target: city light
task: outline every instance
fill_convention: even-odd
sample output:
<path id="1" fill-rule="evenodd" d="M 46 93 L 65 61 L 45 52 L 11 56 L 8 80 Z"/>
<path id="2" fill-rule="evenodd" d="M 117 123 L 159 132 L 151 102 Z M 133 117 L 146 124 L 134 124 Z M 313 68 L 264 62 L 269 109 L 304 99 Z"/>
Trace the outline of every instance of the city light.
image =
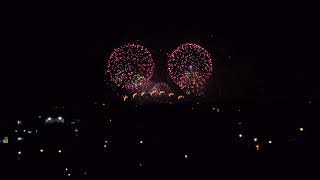
<path id="1" fill-rule="evenodd" d="M 303 132 L 304 130 L 305 129 L 301 127 L 300 129 L 299 127 L 299 131 Z"/>
<path id="2" fill-rule="evenodd" d="M 23 137 L 18 137 L 18 141 L 22 141 L 23 139 Z"/>
<path id="3" fill-rule="evenodd" d="M 255 138 L 253 139 L 255 143 L 256 142 L 258 141 L 258 138 Z"/>
<path id="4" fill-rule="evenodd" d="M 272 142 L 273 141 L 269 140 L 268 143 L 271 144 Z"/>
<path id="5" fill-rule="evenodd" d="M 62 120 L 63 119 L 60 115 L 58 118 L 58 120 Z"/>
<path id="6" fill-rule="evenodd" d="M 242 137 L 244 136 L 241 134 L 238 135 L 240 139 Z"/>
<path id="7" fill-rule="evenodd" d="M 62 150 L 58 150 L 58 153 L 62 153 Z"/>
<path id="8" fill-rule="evenodd" d="M 21 155 L 23 153 L 20 151 L 18 151 L 18 155 Z"/>
<path id="9" fill-rule="evenodd" d="M 44 150 L 42 149 L 40 149 L 41 154 Z"/>
<path id="10" fill-rule="evenodd" d="M 188 159 L 188 155 L 186 154 L 184 155 L 185 159 Z"/>
<path id="11" fill-rule="evenodd" d="M 142 142 L 144 141 L 140 140 L 140 144 L 144 143 Z"/>
<path id="12" fill-rule="evenodd" d="M 4 145 L 5 144 L 8 144 L 8 136 L 5 136 L 2 141 Z"/>
<path id="13" fill-rule="evenodd" d="M 17 124 L 20 125 L 22 124 L 22 121 L 17 121 Z"/>

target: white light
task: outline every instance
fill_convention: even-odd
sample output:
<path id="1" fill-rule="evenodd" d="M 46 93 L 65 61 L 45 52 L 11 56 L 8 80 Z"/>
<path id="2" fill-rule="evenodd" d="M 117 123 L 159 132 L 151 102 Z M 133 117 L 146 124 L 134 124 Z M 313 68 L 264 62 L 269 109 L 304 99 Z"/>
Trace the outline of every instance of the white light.
<path id="1" fill-rule="evenodd" d="M 140 140 L 140 144 L 144 143 L 142 142 L 144 141 Z"/>
<path id="2" fill-rule="evenodd" d="M 65 168 L 66 171 L 68 171 L 68 168 Z"/>
<path id="3" fill-rule="evenodd" d="M 101 104 L 104 106 L 105 106 L 105 103 Z"/>
<path id="4" fill-rule="evenodd" d="M 23 132 L 26 132 L 26 130 L 23 130 Z"/>
<path id="5" fill-rule="evenodd" d="M 28 134 L 31 134 L 33 132 L 30 130 L 28 130 Z"/>
<path id="6" fill-rule="evenodd" d="M 38 131 L 39 130 L 35 130 L 36 134 Z"/>
<path id="7" fill-rule="evenodd" d="M 240 139 L 242 137 L 244 136 L 241 134 L 238 135 Z"/>
<path id="8" fill-rule="evenodd" d="M 311 101 L 307 102 L 310 104 L 313 102 Z"/>
<path id="9" fill-rule="evenodd" d="M 88 173 L 85 171 L 84 174 L 85 175 Z"/>
<path id="10" fill-rule="evenodd" d="M 304 131 L 304 128 L 299 128 L 299 129 L 301 132 Z"/>
<path id="11" fill-rule="evenodd" d="M 165 91 L 161 91 L 160 90 L 159 95 L 164 94 L 165 94 Z"/>
<path id="12" fill-rule="evenodd" d="M 254 142 L 257 142 L 259 140 L 256 138 L 254 138 Z"/>
<path id="13" fill-rule="evenodd" d="M 15 130 L 16 134 L 18 131 L 19 130 Z"/>
<path id="14" fill-rule="evenodd" d="M 181 99 L 183 99 L 185 97 L 181 95 L 179 97 L 178 95 L 178 100 Z"/>
<path id="15" fill-rule="evenodd" d="M 63 150 L 58 150 L 58 153 L 61 153 L 62 151 Z"/>
<path id="16" fill-rule="evenodd" d="M 139 163 L 139 166 L 142 167 L 142 163 Z"/>
<path id="17" fill-rule="evenodd" d="M 44 150 L 42 149 L 40 149 L 41 154 Z"/>
<path id="18" fill-rule="evenodd" d="M 23 137 L 18 137 L 18 141 L 22 141 L 23 139 Z"/>
<path id="19" fill-rule="evenodd" d="M 50 117 L 47 118 L 48 122 L 49 121 L 53 119 Z"/>
<path id="20" fill-rule="evenodd" d="M 103 142 L 108 143 L 108 141 L 106 140 Z"/>
<path id="21" fill-rule="evenodd" d="M 23 123 L 21 121 L 17 121 L 17 124 L 20 125 Z"/>
<path id="22" fill-rule="evenodd" d="M 62 117 L 60 116 L 57 118 L 60 120 L 62 120 Z"/>
<path id="23" fill-rule="evenodd" d="M 104 145 L 104 148 L 108 147 L 106 146 L 108 145 Z"/>
<path id="24" fill-rule="evenodd" d="M 69 176 L 71 176 L 70 172 L 68 175 Z"/>
<path id="25" fill-rule="evenodd" d="M 18 151 L 18 154 L 21 155 L 23 153 L 20 151 Z"/>
<path id="26" fill-rule="evenodd" d="M 271 144 L 272 142 L 273 141 L 269 140 L 268 143 Z"/>
<path id="27" fill-rule="evenodd" d="M 42 116 L 40 115 L 38 116 L 39 120 Z"/>
<path id="28" fill-rule="evenodd" d="M 132 97 L 135 98 L 135 97 L 137 94 L 138 93 L 134 93 Z"/>
<path id="29" fill-rule="evenodd" d="M 188 157 L 188 155 L 186 154 L 184 156 L 186 160 Z"/>

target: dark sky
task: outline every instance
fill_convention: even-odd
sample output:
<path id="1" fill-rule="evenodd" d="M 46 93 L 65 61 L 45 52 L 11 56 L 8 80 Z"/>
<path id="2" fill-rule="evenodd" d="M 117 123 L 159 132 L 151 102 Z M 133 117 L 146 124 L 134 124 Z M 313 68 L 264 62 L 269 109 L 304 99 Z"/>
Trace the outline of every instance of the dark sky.
<path id="1" fill-rule="evenodd" d="M 208 4 L 197 2 L 189 5 L 178 3 L 163 4 L 159 3 L 146 4 L 134 2 L 129 3 L 120 2 L 116 4 L 14 4 L 9 6 L 4 13 L 2 40 L 5 46 L 5 64 L 4 75 L 5 89 L 4 98 L 13 108 L 18 105 L 49 103 L 54 101 L 73 102 L 80 102 L 90 95 L 103 94 L 103 71 L 104 57 L 110 53 L 112 49 L 120 45 L 137 39 L 154 51 L 162 50 L 169 52 L 180 43 L 190 41 L 200 43 L 216 54 L 216 73 L 209 88 L 212 96 L 216 96 L 219 89 L 223 92 L 224 98 L 230 100 L 234 99 L 285 98 L 319 95 L 318 70 L 315 45 L 317 41 L 316 16 L 312 8 L 296 4 L 227 4 Z M 230 54 L 231 60 L 226 59 Z"/>

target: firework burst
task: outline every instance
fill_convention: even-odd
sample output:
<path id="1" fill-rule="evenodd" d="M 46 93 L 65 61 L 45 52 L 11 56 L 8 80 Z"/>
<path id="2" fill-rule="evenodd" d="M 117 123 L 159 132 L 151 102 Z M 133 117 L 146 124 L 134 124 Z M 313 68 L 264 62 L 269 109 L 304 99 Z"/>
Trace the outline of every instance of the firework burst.
<path id="1" fill-rule="evenodd" d="M 170 78 L 184 91 L 188 94 L 193 94 L 198 95 L 202 94 L 205 87 L 207 81 L 212 74 L 213 69 L 212 62 L 210 55 L 207 50 L 200 46 L 196 44 L 191 43 L 187 43 L 181 45 L 177 48 L 169 55 L 168 66 L 168 70 Z"/>
<path id="2" fill-rule="evenodd" d="M 137 87 L 142 85 L 148 82 L 154 73 L 155 65 L 150 52 L 146 48 L 141 45 L 135 44 L 127 44 L 120 47 L 121 48 L 114 49 L 109 58 L 107 62 L 107 68 L 106 73 L 110 76 L 110 80 L 117 86 L 125 89 L 130 91 L 134 91 Z"/>

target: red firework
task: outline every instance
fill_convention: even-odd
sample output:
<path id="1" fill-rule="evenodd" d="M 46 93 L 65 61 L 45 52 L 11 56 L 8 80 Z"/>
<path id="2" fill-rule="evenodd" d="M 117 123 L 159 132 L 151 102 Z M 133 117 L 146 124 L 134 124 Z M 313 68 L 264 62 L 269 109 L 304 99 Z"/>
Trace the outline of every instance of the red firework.
<path id="1" fill-rule="evenodd" d="M 147 48 L 137 44 L 127 44 L 113 50 L 111 54 L 107 63 L 107 73 L 110 77 L 110 80 L 114 83 L 119 87 L 124 88 L 131 91 L 135 90 L 137 87 L 142 85 L 149 81 L 153 74 L 154 73 L 155 65 L 151 55 Z"/>
<path id="2" fill-rule="evenodd" d="M 181 45 L 173 51 L 169 57 L 168 66 L 168 70 L 170 78 L 183 90 L 188 94 L 192 94 L 201 95 L 205 87 L 207 81 L 212 74 L 213 69 L 211 56 L 204 48 L 199 45 L 191 43 L 187 43 Z"/>

